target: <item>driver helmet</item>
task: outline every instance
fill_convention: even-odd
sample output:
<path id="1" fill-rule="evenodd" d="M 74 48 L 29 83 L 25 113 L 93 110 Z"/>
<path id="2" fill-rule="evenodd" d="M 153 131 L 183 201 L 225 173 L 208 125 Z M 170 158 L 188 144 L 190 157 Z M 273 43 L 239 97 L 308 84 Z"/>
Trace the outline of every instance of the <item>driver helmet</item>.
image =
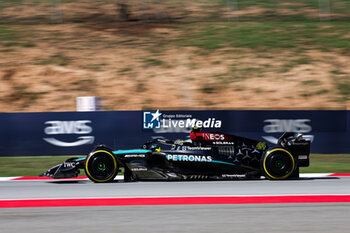
<path id="1" fill-rule="evenodd" d="M 300 133 L 295 133 L 294 137 L 296 141 L 300 141 L 302 139 L 303 135 Z"/>

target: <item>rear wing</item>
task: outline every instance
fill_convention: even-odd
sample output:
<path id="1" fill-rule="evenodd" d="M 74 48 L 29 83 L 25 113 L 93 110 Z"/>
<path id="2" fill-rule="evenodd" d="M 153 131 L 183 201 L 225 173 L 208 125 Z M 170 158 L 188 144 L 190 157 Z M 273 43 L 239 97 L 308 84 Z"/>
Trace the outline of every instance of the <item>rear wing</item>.
<path id="1" fill-rule="evenodd" d="M 299 133 L 291 132 L 285 132 L 278 140 L 278 145 L 283 147 L 287 149 L 292 155 L 298 159 L 298 165 L 301 167 L 305 167 L 309 166 L 309 156 L 310 152 L 311 140 L 308 138 L 303 137 L 303 135 Z"/>

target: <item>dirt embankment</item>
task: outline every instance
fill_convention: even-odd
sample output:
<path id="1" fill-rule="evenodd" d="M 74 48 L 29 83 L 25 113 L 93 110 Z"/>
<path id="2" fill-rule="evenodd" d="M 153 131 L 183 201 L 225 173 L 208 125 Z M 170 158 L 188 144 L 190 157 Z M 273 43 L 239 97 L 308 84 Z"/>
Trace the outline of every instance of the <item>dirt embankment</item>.
<path id="1" fill-rule="evenodd" d="M 15 22 L 4 25 L 2 35 L 12 36 L 0 45 L 0 112 L 75 111 L 76 96 L 100 96 L 105 110 L 135 110 L 148 108 L 173 109 L 187 108 L 208 109 L 285 108 L 289 109 L 302 108 L 308 109 L 349 108 L 350 55 L 338 50 L 329 51 L 307 50 L 300 55 L 296 52 L 287 50 L 256 51 L 252 49 L 231 47 L 214 50 L 207 50 L 189 46 L 178 46 L 177 39 L 186 36 L 185 26 L 179 25 L 173 21 L 150 22 L 145 20 L 123 22 L 113 19 L 117 10 L 116 5 L 90 6 L 70 2 L 62 7 L 68 11 L 65 17 L 72 18 L 82 11 L 86 16 L 83 21 L 60 24 L 41 23 L 21 25 L 20 20 L 35 14 L 48 6 L 43 5 L 29 11 L 25 6 L 21 6 L 21 15 L 17 21 L 12 8 L 8 8 L 3 15 Z M 259 14 L 265 11 L 260 9 L 248 9 L 250 14 Z M 175 12 L 171 17 L 179 19 L 184 16 Z M 158 16 L 165 20 L 164 14 Z M 193 5 L 194 8 L 202 6 Z"/>

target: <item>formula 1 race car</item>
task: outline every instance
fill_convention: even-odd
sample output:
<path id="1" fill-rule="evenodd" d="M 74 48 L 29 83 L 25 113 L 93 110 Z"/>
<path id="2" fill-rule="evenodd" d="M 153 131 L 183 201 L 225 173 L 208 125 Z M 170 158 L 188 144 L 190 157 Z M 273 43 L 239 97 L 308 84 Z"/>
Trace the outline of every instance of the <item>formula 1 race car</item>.
<path id="1" fill-rule="evenodd" d="M 84 169 L 86 174 L 91 181 L 100 183 L 113 181 L 120 169 L 124 168 L 124 181 L 151 180 L 216 180 L 240 178 L 259 178 L 263 176 L 268 179 L 279 180 L 294 177 L 299 177 L 299 167 L 305 167 L 309 166 L 310 141 L 306 140 L 301 134 L 289 132 L 284 133 L 279 139 L 277 145 L 269 145 L 265 142 L 258 141 L 224 133 L 202 133 L 197 129 L 193 129 L 189 136 L 191 140 L 187 141 L 178 140 L 174 141 L 162 138 L 157 138 L 142 145 L 140 149 L 114 151 L 104 146 L 98 146 L 85 158 L 70 158 L 65 162 L 50 169 L 42 175 L 54 178 L 66 178 L 77 177 L 80 169 Z"/>

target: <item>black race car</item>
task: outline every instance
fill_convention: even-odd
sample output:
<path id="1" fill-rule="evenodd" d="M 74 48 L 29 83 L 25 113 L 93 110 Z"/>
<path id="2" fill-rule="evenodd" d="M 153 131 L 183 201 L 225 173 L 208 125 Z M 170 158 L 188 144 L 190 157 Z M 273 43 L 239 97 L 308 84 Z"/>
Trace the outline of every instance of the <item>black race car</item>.
<path id="1" fill-rule="evenodd" d="M 112 150 L 104 146 L 98 146 L 85 158 L 72 158 L 50 169 L 42 175 L 54 178 L 66 178 L 77 177 L 80 169 L 84 169 L 89 179 L 95 182 L 110 182 L 115 178 L 120 168 L 124 168 L 124 181 L 149 180 L 216 180 L 240 178 L 259 178 L 264 175 L 267 179 L 279 180 L 294 177 L 299 177 L 299 167 L 305 167 L 309 166 L 310 141 L 304 139 L 302 134 L 287 132 L 279 138 L 277 145 L 270 145 L 262 141 L 258 141 L 224 133 L 202 133 L 196 128 L 190 134 L 190 141 L 178 140 L 174 141 L 162 138 L 155 139 L 142 145 L 141 149 L 125 150 Z"/>

